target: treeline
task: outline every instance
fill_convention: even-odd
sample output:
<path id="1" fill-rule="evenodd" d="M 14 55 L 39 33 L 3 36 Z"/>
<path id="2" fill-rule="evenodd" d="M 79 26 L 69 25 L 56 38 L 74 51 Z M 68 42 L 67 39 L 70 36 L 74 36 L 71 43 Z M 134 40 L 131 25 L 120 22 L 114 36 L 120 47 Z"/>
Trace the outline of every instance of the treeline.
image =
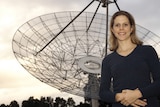
<path id="1" fill-rule="evenodd" d="M 27 100 L 22 101 L 21 107 L 92 107 L 91 103 L 90 101 L 92 100 L 85 100 L 83 104 L 81 101 L 78 105 L 76 105 L 74 100 L 72 99 L 74 98 L 68 98 L 66 101 L 64 98 L 56 97 L 55 100 L 53 98 L 49 97 L 41 97 L 39 101 L 39 99 L 35 99 L 34 97 L 29 97 L 29 99 Z M 1 104 L 0 107 L 20 107 L 20 106 L 16 100 L 13 100 L 9 105 Z M 103 102 L 99 102 L 99 107 L 110 107 L 108 106 L 104 103 Z"/>

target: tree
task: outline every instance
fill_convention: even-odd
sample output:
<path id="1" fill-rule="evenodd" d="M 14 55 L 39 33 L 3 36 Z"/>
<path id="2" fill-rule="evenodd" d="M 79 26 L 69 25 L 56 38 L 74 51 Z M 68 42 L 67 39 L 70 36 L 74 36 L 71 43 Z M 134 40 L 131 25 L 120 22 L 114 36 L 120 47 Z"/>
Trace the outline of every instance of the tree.
<path id="1" fill-rule="evenodd" d="M 9 106 L 10 107 L 19 107 L 19 106 L 18 102 L 14 100 L 13 102 L 12 100 Z"/>
<path id="2" fill-rule="evenodd" d="M 0 107 L 9 107 L 4 104 L 1 104 Z"/>
<path id="3" fill-rule="evenodd" d="M 68 106 L 71 107 L 75 107 L 75 102 L 72 98 L 68 98 L 67 103 Z"/>
<path id="4" fill-rule="evenodd" d="M 62 98 L 58 97 L 56 97 L 54 105 L 54 107 L 67 107 L 66 102 L 67 101 Z"/>

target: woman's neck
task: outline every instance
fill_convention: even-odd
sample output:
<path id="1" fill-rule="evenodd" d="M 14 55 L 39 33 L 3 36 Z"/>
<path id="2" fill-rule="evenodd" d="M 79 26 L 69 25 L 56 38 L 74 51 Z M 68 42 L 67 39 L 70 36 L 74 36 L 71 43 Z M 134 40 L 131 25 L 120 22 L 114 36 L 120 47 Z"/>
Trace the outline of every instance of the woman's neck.
<path id="1" fill-rule="evenodd" d="M 119 44 L 119 45 L 116 51 L 117 51 L 117 53 L 123 56 L 127 56 L 129 54 L 135 49 L 137 45 L 132 43 L 133 42 L 127 42 L 129 43 L 125 42 L 126 43 L 122 42 L 120 43 Z"/>

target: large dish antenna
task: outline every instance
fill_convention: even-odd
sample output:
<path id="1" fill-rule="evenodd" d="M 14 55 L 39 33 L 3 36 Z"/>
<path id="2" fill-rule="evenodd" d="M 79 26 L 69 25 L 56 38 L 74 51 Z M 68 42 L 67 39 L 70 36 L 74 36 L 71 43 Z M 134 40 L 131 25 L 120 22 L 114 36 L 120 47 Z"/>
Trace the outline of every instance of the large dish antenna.
<path id="1" fill-rule="evenodd" d="M 42 15 L 28 21 L 21 26 L 16 32 L 13 38 L 12 45 L 14 54 L 17 59 L 22 66 L 30 73 L 35 77 L 41 81 L 45 83 L 62 91 L 84 97 L 98 99 L 98 94 L 100 79 L 101 61 L 105 56 L 111 52 L 107 48 L 108 43 L 106 42 L 108 37 L 108 24 L 109 19 L 110 21 L 110 16 L 103 14 L 88 12 L 83 12 L 94 0 L 84 9 L 80 12 L 76 11 L 71 11 L 59 12 Z M 160 38 L 156 35 L 150 31 L 138 25 L 136 25 L 139 38 L 143 40 L 145 44 L 149 44 L 153 46 L 157 51 L 160 50 Z M 103 0 L 99 3 L 103 3 L 102 7 L 106 7 L 110 3 L 116 3 L 115 1 L 111 2 L 104 2 Z M 157 55 L 160 55 L 159 51 Z"/>

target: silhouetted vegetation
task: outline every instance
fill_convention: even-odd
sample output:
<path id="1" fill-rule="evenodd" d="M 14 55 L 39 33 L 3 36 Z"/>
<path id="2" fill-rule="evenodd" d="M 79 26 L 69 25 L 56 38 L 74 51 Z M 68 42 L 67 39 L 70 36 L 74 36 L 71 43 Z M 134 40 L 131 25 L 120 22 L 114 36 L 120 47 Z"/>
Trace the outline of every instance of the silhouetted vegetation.
<path id="1" fill-rule="evenodd" d="M 42 97 L 39 99 L 37 99 L 31 96 L 31 97 L 28 98 L 30 99 L 22 101 L 21 107 L 91 107 L 91 103 L 90 100 L 86 99 L 84 103 L 82 102 L 81 102 L 77 105 L 75 105 L 75 100 L 74 102 L 73 98 L 68 98 L 66 101 L 65 99 L 60 97 L 56 97 L 55 100 L 53 98 L 49 97 Z M 17 101 L 13 100 L 9 105 L 1 104 L 0 107 L 20 107 L 20 106 Z M 101 101 L 99 107 L 108 107 L 110 106 L 106 106 L 106 104 L 102 102 Z"/>
<path id="2" fill-rule="evenodd" d="M 39 99 L 35 99 L 34 97 L 29 97 L 29 99 L 27 100 L 22 101 L 21 107 L 92 107 L 91 104 L 90 100 L 91 101 L 92 100 L 86 99 L 85 98 L 84 103 L 81 102 L 77 105 L 75 105 L 75 100 L 74 102 L 73 98 L 69 98 L 66 100 L 60 97 L 56 97 L 55 100 L 53 98 L 49 97 L 41 97 L 39 101 Z M 20 107 L 17 101 L 13 100 L 9 105 L 1 104 L 0 103 L 0 107 Z M 110 107 L 112 106 L 101 101 L 99 101 L 99 107 Z"/>

